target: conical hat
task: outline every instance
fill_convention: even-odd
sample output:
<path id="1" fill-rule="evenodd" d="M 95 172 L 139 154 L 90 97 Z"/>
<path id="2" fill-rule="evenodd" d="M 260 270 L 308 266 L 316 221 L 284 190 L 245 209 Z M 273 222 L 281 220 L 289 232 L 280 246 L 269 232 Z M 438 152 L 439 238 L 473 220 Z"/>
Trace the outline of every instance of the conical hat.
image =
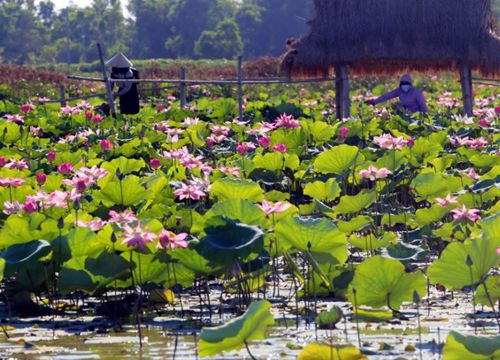
<path id="1" fill-rule="evenodd" d="M 106 64 L 112 67 L 121 68 L 128 68 L 134 66 L 131 62 L 123 53 L 119 52 L 107 61 Z"/>

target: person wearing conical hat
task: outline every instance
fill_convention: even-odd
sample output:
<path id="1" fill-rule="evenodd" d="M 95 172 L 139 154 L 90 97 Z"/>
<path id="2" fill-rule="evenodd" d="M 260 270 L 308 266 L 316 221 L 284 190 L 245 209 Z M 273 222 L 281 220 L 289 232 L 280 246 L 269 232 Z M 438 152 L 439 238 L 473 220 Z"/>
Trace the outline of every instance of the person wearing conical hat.
<path id="1" fill-rule="evenodd" d="M 425 98 L 422 91 L 412 85 L 412 78 L 406 74 L 400 78 L 400 86 L 394 90 L 377 98 L 366 101 L 367 104 L 371 105 L 375 105 L 397 97 L 399 98 L 398 108 L 410 113 L 420 112 L 421 113 L 425 113 L 428 111 Z"/>
<path id="2" fill-rule="evenodd" d="M 137 114 L 139 111 L 139 96 L 137 88 L 137 83 L 127 82 L 113 81 L 113 86 L 118 85 L 118 92 L 113 95 L 120 98 L 120 112 L 123 114 Z M 139 74 L 129 59 L 121 52 L 115 55 L 106 62 L 107 66 L 111 66 L 111 72 L 110 79 L 139 79 Z"/>

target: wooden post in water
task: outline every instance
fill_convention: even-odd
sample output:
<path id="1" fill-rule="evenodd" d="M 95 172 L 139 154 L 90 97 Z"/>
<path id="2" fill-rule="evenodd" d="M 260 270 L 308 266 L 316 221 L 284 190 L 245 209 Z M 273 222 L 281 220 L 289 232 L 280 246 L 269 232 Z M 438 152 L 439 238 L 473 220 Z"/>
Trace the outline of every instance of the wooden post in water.
<path id="1" fill-rule="evenodd" d="M 65 106 L 66 104 L 65 89 L 64 85 L 61 85 L 60 88 L 60 99 L 61 107 Z"/>
<path id="2" fill-rule="evenodd" d="M 105 65 L 101 47 L 100 43 L 97 44 L 97 45 L 103 76 L 104 80 L 106 84 L 108 98 L 110 110 L 111 115 L 115 118 L 116 118 L 116 114 L 113 95 L 112 90 L 111 83 L 108 76 Z"/>
<path id="3" fill-rule="evenodd" d="M 471 69 L 469 65 L 465 64 L 460 64 L 460 79 L 462 91 L 463 101 L 465 114 L 470 117 L 473 116 L 473 105 L 472 84 Z"/>
<path id="4" fill-rule="evenodd" d="M 237 63 L 237 83 L 238 91 L 237 89 L 238 103 L 238 111 L 239 121 L 243 121 L 243 100 L 242 79 L 242 56 L 238 56 Z"/>
<path id="5" fill-rule="evenodd" d="M 341 66 L 339 65 L 335 65 L 335 87 L 336 109 L 336 115 L 337 119 L 342 119 L 344 113 L 343 108 L 344 104 L 343 97 L 344 93 L 343 88 L 341 70 Z"/>
<path id="6" fill-rule="evenodd" d="M 185 82 L 181 82 L 180 85 L 180 105 L 181 109 L 185 108 L 187 102 L 186 99 L 186 84 Z M 183 67 L 181 67 L 179 73 L 180 78 L 181 80 L 185 80 L 186 78 L 186 69 Z"/>
<path id="7" fill-rule="evenodd" d="M 340 74 L 342 86 L 341 87 L 343 104 L 342 105 L 343 115 L 342 113 L 342 118 L 349 118 L 350 116 L 350 109 L 351 105 L 350 96 L 350 91 L 348 71 L 348 65 L 341 65 L 340 68 Z"/>

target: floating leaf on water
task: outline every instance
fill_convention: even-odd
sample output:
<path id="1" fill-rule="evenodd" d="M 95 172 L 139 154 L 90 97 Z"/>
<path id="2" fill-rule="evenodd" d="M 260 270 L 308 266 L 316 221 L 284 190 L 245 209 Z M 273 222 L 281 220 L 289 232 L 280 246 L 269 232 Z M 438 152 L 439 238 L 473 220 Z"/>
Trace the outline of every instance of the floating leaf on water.
<path id="1" fill-rule="evenodd" d="M 297 360 L 364 360 L 368 359 L 365 355 L 361 353 L 359 349 L 350 345 L 335 345 L 333 346 L 325 344 L 319 343 L 311 343 L 306 345 L 299 355 Z"/>
<path id="2" fill-rule="evenodd" d="M 458 333 L 459 332 L 451 331 L 448 336 L 443 351 L 443 360 L 483 360 L 500 359 L 500 336 L 491 337 L 465 336 Z"/>
<path id="3" fill-rule="evenodd" d="M 215 355 L 224 351 L 230 351 L 239 349 L 252 340 L 264 339 L 266 335 L 266 331 L 268 327 L 274 325 L 274 319 L 270 312 L 271 305 L 268 301 L 262 300 L 252 302 L 247 310 L 242 316 L 235 318 L 220 326 L 212 328 L 202 328 L 200 335 L 199 348 L 199 355 L 202 357 Z"/>
<path id="4" fill-rule="evenodd" d="M 398 261 L 377 255 L 370 258 L 364 261 L 356 267 L 354 278 L 349 288 L 349 299 L 353 304 L 355 301 L 352 289 L 355 288 L 357 291 L 356 300 L 358 305 L 367 305 L 376 308 L 387 306 L 396 311 L 404 301 L 413 302 L 413 292 L 417 291 L 422 298 L 426 293 L 426 280 L 423 274 L 419 271 L 412 273 L 406 273 L 403 265 Z"/>
<path id="5" fill-rule="evenodd" d="M 337 324 L 342 319 L 343 315 L 343 313 L 340 307 L 336 306 L 332 306 L 332 308 L 331 309 L 327 311 L 323 311 L 317 316 L 315 320 L 318 325 L 320 329 L 331 329 L 335 328 L 335 324 Z"/>

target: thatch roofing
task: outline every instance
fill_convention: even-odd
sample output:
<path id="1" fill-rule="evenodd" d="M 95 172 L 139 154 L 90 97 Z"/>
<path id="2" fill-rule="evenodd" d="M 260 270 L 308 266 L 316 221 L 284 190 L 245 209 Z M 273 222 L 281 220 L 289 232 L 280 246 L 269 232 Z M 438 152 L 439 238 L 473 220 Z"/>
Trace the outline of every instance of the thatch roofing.
<path id="1" fill-rule="evenodd" d="M 500 73 L 500 40 L 491 6 L 491 0 L 314 0 L 315 16 L 309 23 L 310 31 L 308 35 L 288 44 L 288 50 L 282 59 L 281 68 L 287 75 L 298 77 L 328 75 L 335 64 L 348 64 L 355 73 L 390 73 L 408 70 L 453 70 L 458 63 L 465 63 L 487 75 Z"/>

